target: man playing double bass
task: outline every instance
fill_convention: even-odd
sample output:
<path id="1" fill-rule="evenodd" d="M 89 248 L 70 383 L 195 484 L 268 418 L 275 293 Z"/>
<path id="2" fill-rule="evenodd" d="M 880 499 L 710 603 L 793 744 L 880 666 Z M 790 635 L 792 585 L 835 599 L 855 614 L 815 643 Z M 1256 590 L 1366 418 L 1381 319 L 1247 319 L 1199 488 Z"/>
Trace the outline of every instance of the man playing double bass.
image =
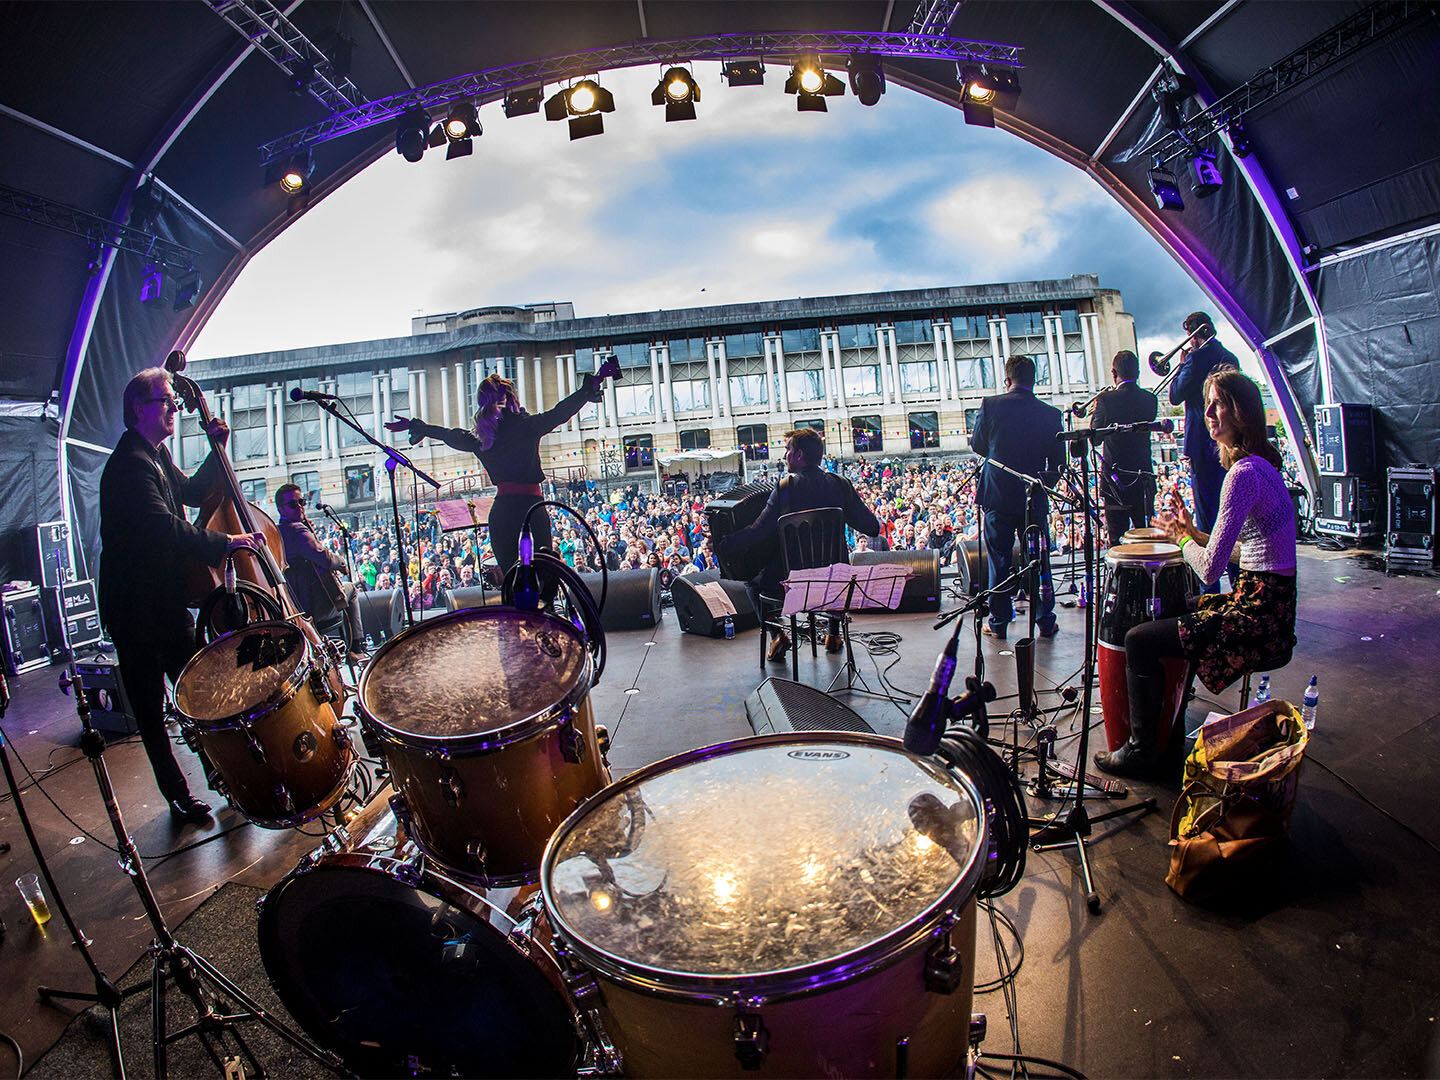
<path id="1" fill-rule="evenodd" d="M 137 373 L 122 394 L 125 430 L 103 471 L 100 483 L 100 531 L 99 604 L 101 619 L 116 649 L 119 670 L 159 789 L 177 820 L 203 821 L 211 808 L 191 794 L 185 777 L 174 758 L 163 712 L 166 676 L 174 683 L 196 650 L 195 628 L 187 607 L 186 560 L 194 560 L 219 568 L 226 556 L 242 549 L 256 551 L 265 543 L 261 533 L 232 535 L 196 527 L 185 518 L 183 506 L 197 506 L 224 477 L 215 451 L 192 477 L 186 477 L 175 465 L 164 442 L 174 434 L 179 405 L 166 370 L 155 366 Z M 229 433 L 222 420 L 212 419 L 206 433 L 222 447 Z"/>

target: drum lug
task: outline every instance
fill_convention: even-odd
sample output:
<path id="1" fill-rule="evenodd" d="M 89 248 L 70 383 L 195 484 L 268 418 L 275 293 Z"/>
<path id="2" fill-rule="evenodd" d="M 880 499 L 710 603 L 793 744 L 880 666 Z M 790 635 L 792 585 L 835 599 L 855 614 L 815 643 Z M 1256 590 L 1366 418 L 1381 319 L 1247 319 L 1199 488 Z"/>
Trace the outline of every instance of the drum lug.
<path id="1" fill-rule="evenodd" d="M 608 753 L 611 745 L 610 738 L 610 734 L 606 726 L 597 724 L 595 728 L 596 740 L 603 758 L 608 758 Z"/>
<path id="2" fill-rule="evenodd" d="M 733 1022 L 735 1056 L 744 1071 L 756 1071 L 760 1069 L 769 1049 L 769 1033 L 759 1012 L 747 1011 L 742 1006 L 737 1008 Z"/>
<path id="3" fill-rule="evenodd" d="M 619 1077 L 625 1075 L 623 1058 L 606 1031 L 599 1012 L 603 999 L 598 984 L 590 972 L 569 959 L 568 951 L 562 942 L 556 941 L 551 945 L 560 962 L 563 983 L 571 999 L 584 1031 L 582 1057 L 576 1072 L 578 1077 Z"/>
<path id="4" fill-rule="evenodd" d="M 567 713 L 560 727 L 559 738 L 563 757 L 568 763 L 579 764 L 584 762 L 588 750 L 582 733 L 575 728 L 572 714 Z"/>
<path id="5" fill-rule="evenodd" d="M 509 943 L 525 957 L 530 955 L 534 937 L 536 923 L 543 909 L 542 895 L 537 892 L 527 900 L 515 918 L 513 926 L 508 936 Z"/>
<path id="6" fill-rule="evenodd" d="M 336 695 L 332 690 L 328 681 L 329 668 L 327 664 L 318 664 L 311 668 L 308 679 L 312 693 L 320 703 L 333 703 L 336 699 Z"/>
<path id="7" fill-rule="evenodd" d="M 454 807 L 458 806 L 463 796 L 464 788 L 458 772 L 450 767 L 442 770 L 437 782 L 441 789 L 442 796 L 447 805 Z"/>
<path id="8" fill-rule="evenodd" d="M 960 988 L 967 976 L 961 953 L 951 943 L 949 931 L 953 921 L 953 915 L 946 922 L 927 951 L 924 972 L 926 989 L 933 993 L 951 994 Z"/>
<path id="9" fill-rule="evenodd" d="M 254 759 L 257 763 L 262 765 L 267 764 L 267 756 L 264 748 L 256 738 L 252 730 L 247 725 L 243 727 L 246 739 L 249 743 L 252 755 Z"/>
<path id="10" fill-rule="evenodd" d="M 487 854 L 484 844 L 480 839 L 471 837 L 466 843 L 466 854 L 472 860 L 476 872 L 483 877 L 485 873 L 485 867 Z"/>

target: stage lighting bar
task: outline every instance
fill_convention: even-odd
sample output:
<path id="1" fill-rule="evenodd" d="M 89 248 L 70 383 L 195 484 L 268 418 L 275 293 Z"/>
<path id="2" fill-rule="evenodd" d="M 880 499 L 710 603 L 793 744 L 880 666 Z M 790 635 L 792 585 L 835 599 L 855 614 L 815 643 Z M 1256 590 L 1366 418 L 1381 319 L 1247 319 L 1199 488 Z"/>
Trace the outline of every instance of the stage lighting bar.
<path id="1" fill-rule="evenodd" d="M 544 103 L 546 120 L 554 121 L 569 118 L 569 133 L 571 141 L 603 133 L 603 113 L 614 112 L 614 95 L 602 87 L 593 79 L 585 78 L 569 87 L 562 89 Z"/>
<path id="2" fill-rule="evenodd" d="M 505 93 L 503 100 L 503 110 L 506 118 L 538 113 L 544 98 L 543 85 L 536 85 L 512 90 Z"/>
<path id="3" fill-rule="evenodd" d="M 996 108 L 1012 112 L 1018 102 L 1020 87 L 1017 73 L 984 66 L 967 66 L 960 67 L 960 103 L 966 124 L 994 127 L 993 113 Z"/>
<path id="4" fill-rule="evenodd" d="M 296 92 L 307 92 L 330 113 L 353 109 L 366 103 L 367 99 L 348 77 L 349 55 L 347 49 L 335 61 L 328 58 L 318 64 L 314 58 L 327 55 L 291 22 L 282 10 L 269 0 L 206 0 L 212 11 L 230 25 L 244 40 L 268 58 L 291 80 Z M 268 158 L 261 164 L 271 164 L 274 158 Z"/>
<path id="5" fill-rule="evenodd" d="M 847 64 L 850 87 L 863 106 L 874 106 L 885 92 L 886 82 L 881 59 L 872 55 L 856 53 L 851 55 Z"/>
<path id="6" fill-rule="evenodd" d="M 838 78 L 825 71 L 819 53 L 810 53 L 798 57 L 784 86 L 785 93 L 795 95 L 797 111 L 827 111 L 826 97 L 844 95 L 844 85 Z"/>
<path id="7" fill-rule="evenodd" d="M 695 103 L 700 100 L 700 89 L 690 73 L 682 67 L 672 67 L 666 71 L 652 93 L 652 105 L 664 105 L 666 122 L 696 119 Z"/>
<path id="8" fill-rule="evenodd" d="M 1184 203 L 1175 175 L 1157 159 L 1153 167 L 1147 171 L 1147 180 L 1158 209 L 1162 210 L 1183 211 Z"/>
<path id="9" fill-rule="evenodd" d="M 308 150 L 293 156 L 282 172 L 279 183 L 283 191 L 292 195 L 298 194 L 307 187 L 314 170 L 313 154 Z"/>
<path id="10" fill-rule="evenodd" d="M 765 71 L 763 62 L 757 58 L 725 61 L 722 65 L 722 76 L 731 87 L 757 85 L 763 84 Z"/>
<path id="11" fill-rule="evenodd" d="M 521 88 L 565 83 L 583 73 L 638 66 L 673 64 L 678 57 L 691 61 L 714 60 L 731 65 L 752 64 L 763 74 L 763 65 L 737 58 L 813 53 L 841 57 L 857 52 L 886 57 L 905 57 L 1016 68 L 1022 64 L 1020 45 L 920 34 L 859 31 L 815 31 L 708 35 L 663 41 L 640 41 L 498 67 L 446 80 L 332 113 L 315 123 L 260 145 L 261 165 L 286 160 L 297 151 L 380 124 L 395 122 L 409 107 L 442 110 L 459 97 L 481 104 L 500 99 Z M 745 85 L 729 76 L 730 85 Z"/>
<path id="12" fill-rule="evenodd" d="M 471 101 L 461 100 L 452 105 L 442 126 L 444 140 L 449 143 L 445 159 L 449 160 L 473 154 L 473 139 L 483 133 L 475 105 Z"/>
<path id="13" fill-rule="evenodd" d="M 397 118 L 395 137 L 396 151 L 412 163 L 419 162 L 422 158 L 428 142 L 429 116 L 423 108 L 413 107 Z"/>
<path id="14" fill-rule="evenodd" d="M 18 189 L 0 185 L 0 213 L 85 239 L 94 250 L 106 247 L 147 256 L 148 262 L 176 273 L 192 267 L 200 256 L 198 252 L 149 231 L 118 223 L 107 218 Z"/>

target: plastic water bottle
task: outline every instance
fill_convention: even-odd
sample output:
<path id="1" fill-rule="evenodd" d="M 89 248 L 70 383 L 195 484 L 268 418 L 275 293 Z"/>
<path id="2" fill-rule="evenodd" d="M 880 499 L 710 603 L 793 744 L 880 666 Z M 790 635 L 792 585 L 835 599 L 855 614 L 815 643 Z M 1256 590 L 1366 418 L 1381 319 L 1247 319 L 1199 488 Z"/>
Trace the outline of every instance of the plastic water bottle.
<path id="1" fill-rule="evenodd" d="M 728 613 L 724 621 L 724 635 L 726 640 L 733 640 L 735 631 L 733 619 Z"/>
<path id="2" fill-rule="evenodd" d="M 1253 701 L 1251 706 L 1260 705 L 1270 700 L 1271 694 L 1268 674 L 1262 674 L 1261 680 Z"/>
<path id="3" fill-rule="evenodd" d="M 1304 725 L 1307 730 L 1314 731 L 1319 694 L 1318 685 L 1318 676 L 1313 674 L 1305 692 L 1301 712 Z"/>

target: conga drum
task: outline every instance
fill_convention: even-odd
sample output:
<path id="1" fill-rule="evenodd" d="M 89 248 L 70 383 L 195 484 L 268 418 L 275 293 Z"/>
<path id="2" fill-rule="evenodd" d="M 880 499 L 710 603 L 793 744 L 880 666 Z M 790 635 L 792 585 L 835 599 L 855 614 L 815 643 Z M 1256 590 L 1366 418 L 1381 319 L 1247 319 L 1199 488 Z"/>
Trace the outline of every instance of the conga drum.
<path id="1" fill-rule="evenodd" d="M 1166 530 L 1154 527 L 1137 527 L 1128 530 L 1123 534 L 1121 543 L 1125 545 L 1136 543 L 1169 543 L 1169 535 Z"/>
<path id="2" fill-rule="evenodd" d="M 1112 546 L 1106 556 L 1108 574 L 1099 620 L 1097 664 L 1107 747 L 1113 752 L 1127 742 L 1131 730 L 1124 644 L 1127 631 L 1145 621 L 1183 615 L 1194 592 L 1194 578 L 1177 545 L 1166 543 L 1135 543 Z M 1176 657 L 1164 659 L 1165 687 L 1161 727 L 1155 738 L 1156 751 L 1163 754 L 1172 737 L 1174 722 L 1181 709 L 1189 671 L 1189 663 Z"/>
<path id="3" fill-rule="evenodd" d="M 541 881 L 547 915 L 568 966 L 567 981 L 619 1057 L 614 1064 L 628 1077 L 949 1075 L 967 1054 L 972 1001 L 976 892 L 987 858 L 989 828 L 982 800 L 972 779 L 905 750 L 898 740 L 855 732 L 797 732 L 751 738 L 685 753 L 640 769 L 588 800 L 563 824 L 546 848 Z"/>

